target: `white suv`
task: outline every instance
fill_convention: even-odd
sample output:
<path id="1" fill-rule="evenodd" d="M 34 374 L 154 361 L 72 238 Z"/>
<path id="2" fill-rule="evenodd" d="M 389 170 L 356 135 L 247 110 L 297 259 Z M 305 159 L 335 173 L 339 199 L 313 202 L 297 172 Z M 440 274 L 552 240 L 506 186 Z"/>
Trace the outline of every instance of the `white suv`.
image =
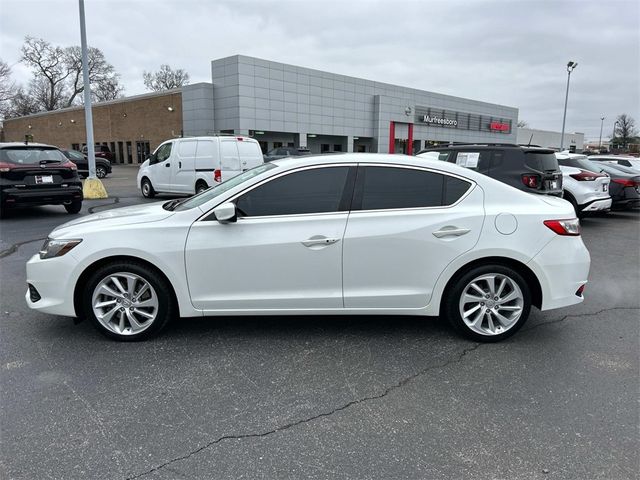
<path id="1" fill-rule="evenodd" d="M 610 178 L 605 174 L 597 173 L 568 166 L 560 165 L 563 175 L 563 198 L 568 201 L 573 205 L 577 215 L 582 217 L 589 212 L 606 211 L 610 210 L 612 204 L 612 200 L 609 193 Z M 576 154 L 564 153 L 556 153 L 556 157 L 560 160 L 568 158 Z"/>

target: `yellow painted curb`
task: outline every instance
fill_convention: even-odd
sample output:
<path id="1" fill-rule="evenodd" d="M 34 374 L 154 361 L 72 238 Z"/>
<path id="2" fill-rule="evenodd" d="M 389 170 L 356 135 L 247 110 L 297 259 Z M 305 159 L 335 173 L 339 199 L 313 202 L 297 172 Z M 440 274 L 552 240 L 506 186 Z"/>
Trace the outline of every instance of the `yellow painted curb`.
<path id="1" fill-rule="evenodd" d="M 103 184 L 100 179 L 96 178 L 88 178 L 84 180 L 83 187 L 83 195 L 84 199 L 101 199 L 108 198 L 108 194 Z"/>

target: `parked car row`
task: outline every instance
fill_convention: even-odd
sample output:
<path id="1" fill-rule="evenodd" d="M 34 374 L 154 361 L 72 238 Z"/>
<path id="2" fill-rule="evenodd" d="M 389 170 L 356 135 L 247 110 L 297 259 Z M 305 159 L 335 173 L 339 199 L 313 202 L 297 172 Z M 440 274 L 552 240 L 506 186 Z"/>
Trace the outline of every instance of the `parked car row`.
<path id="1" fill-rule="evenodd" d="M 552 150 L 506 144 L 460 144 L 425 149 L 418 153 L 418 157 L 434 159 L 450 162 L 469 168 L 501 181 L 521 190 L 536 193 L 562 196 L 573 205 L 577 215 L 581 217 L 593 212 L 607 211 L 613 208 L 632 208 L 640 206 L 640 160 L 633 157 L 613 156 L 589 156 L 565 152 L 557 153 Z"/>

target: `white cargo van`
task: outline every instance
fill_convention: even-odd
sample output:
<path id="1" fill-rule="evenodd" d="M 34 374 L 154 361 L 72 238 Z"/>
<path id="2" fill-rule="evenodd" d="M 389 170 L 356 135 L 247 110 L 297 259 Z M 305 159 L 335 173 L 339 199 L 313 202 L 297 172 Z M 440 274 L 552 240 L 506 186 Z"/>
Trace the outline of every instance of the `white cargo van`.
<path id="1" fill-rule="evenodd" d="M 258 142 L 251 138 L 240 136 L 227 136 L 221 135 L 172 139 L 162 143 L 140 167 L 137 178 L 138 185 L 144 197 L 151 198 L 157 193 L 194 194 L 235 176 L 264 162 L 262 153 Z"/>

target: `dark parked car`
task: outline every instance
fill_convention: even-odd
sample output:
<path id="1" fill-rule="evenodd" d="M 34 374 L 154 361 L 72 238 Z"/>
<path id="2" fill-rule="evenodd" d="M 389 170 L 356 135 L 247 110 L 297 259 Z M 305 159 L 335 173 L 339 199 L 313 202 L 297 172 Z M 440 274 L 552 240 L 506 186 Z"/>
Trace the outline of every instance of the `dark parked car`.
<path id="1" fill-rule="evenodd" d="M 628 209 L 640 206 L 640 175 L 630 168 L 619 165 L 611 164 L 604 162 L 595 162 L 585 155 L 575 154 L 562 154 L 558 160 L 560 164 L 585 170 L 607 174 L 611 179 L 609 186 L 609 193 L 612 199 L 612 208 L 617 209 L 626 208 Z"/>
<path id="2" fill-rule="evenodd" d="M 278 147 L 274 148 L 264 155 L 264 161 L 270 161 L 293 156 L 310 155 L 311 153 L 309 149 L 301 147 Z"/>
<path id="3" fill-rule="evenodd" d="M 0 208 L 4 210 L 12 206 L 35 205 L 62 204 L 69 213 L 78 213 L 81 209 L 83 197 L 82 184 L 79 178 L 76 165 L 71 161 L 56 147 L 42 144 L 0 143 Z"/>
<path id="4" fill-rule="evenodd" d="M 76 164 L 78 169 L 78 173 L 83 176 L 88 176 L 89 172 L 88 157 L 79 151 L 62 149 L 62 153 L 70 160 Z M 96 176 L 99 178 L 103 178 L 112 172 L 111 162 L 105 158 L 97 157 L 96 155 Z"/>
<path id="5" fill-rule="evenodd" d="M 636 173 L 640 172 L 640 158 L 633 157 L 629 156 L 617 155 L 595 155 L 589 157 L 589 160 L 624 166 L 633 169 Z"/>
<path id="6" fill-rule="evenodd" d="M 96 145 L 94 148 L 94 153 L 96 158 L 103 158 L 108 160 L 112 163 L 114 160 L 114 156 L 107 145 Z M 88 152 L 87 146 L 82 147 L 82 153 L 86 155 Z"/>
<path id="7" fill-rule="evenodd" d="M 421 151 L 416 156 L 455 163 L 461 166 L 472 169 L 521 190 L 533 193 L 562 196 L 562 174 L 553 150 L 536 147 L 526 147 L 513 144 L 451 144 L 447 146 L 432 147 Z"/>

